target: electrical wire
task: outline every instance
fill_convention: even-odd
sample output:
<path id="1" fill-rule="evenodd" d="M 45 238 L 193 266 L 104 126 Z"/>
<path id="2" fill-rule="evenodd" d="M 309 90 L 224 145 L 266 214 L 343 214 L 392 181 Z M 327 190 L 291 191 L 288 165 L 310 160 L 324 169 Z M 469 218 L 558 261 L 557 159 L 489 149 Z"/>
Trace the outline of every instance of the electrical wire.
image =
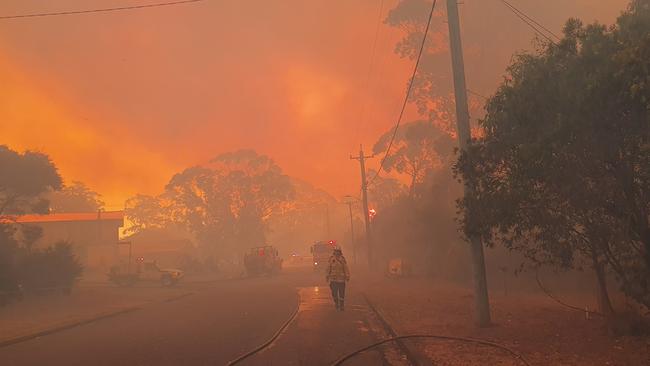
<path id="1" fill-rule="evenodd" d="M 384 6 L 384 0 L 381 0 L 376 24 L 374 37 L 368 69 L 364 86 L 364 90 L 367 91 L 369 87 L 371 77 L 375 64 L 375 59 L 378 40 Z M 367 103 L 363 103 L 360 118 L 356 125 L 357 130 L 355 131 L 358 139 L 360 131 L 359 120 L 361 123 L 365 123 L 365 114 L 366 116 Z"/>
<path id="2" fill-rule="evenodd" d="M 534 32 L 551 43 L 555 43 L 551 38 L 542 32 L 534 25 L 521 15 L 515 11 L 511 8 L 508 7 L 512 12 L 532 29 L 534 30 Z"/>
<path id="3" fill-rule="evenodd" d="M 509 2 L 505 0 L 501 0 L 503 3 L 526 18 L 544 30 L 558 40 L 560 40 L 560 37 L 550 30 L 543 25 L 538 22 L 534 19 L 529 16 L 524 12 L 517 8 Z"/>
<path id="4" fill-rule="evenodd" d="M 138 5 L 106 8 L 102 8 L 83 10 L 78 10 L 55 12 L 48 12 L 24 14 L 0 16 L 0 20 L 16 19 L 23 18 L 45 17 L 52 16 L 73 15 L 93 13 L 110 12 L 130 10 L 149 8 L 169 6 L 201 2 L 205 0 L 180 0 L 174 1 L 157 3 Z"/>
<path id="5" fill-rule="evenodd" d="M 400 113 L 398 118 L 390 141 L 385 153 L 375 174 L 369 181 L 368 184 L 371 184 L 379 175 L 387 158 L 389 155 L 403 117 L 411 92 L 413 84 L 415 79 L 427 38 L 428 33 L 435 8 L 437 0 L 434 0 L 431 8 L 418 54 L 410 80 L 407 89 Z"/>
<path id="6" fill-rule="evenodd" d="M 501 0 L 502 3 L 514 14 L 521 20 L 525 23 L 539 35 L 544 38 L 551 43 L 555 44 L 556 42 L 550 37 L 554 37 L 559 40 L 560 38 L 548 29 L 522 11 L 517 8 L 506 0 Z M 542 32 L 546 31 L 547 33 Z"/>

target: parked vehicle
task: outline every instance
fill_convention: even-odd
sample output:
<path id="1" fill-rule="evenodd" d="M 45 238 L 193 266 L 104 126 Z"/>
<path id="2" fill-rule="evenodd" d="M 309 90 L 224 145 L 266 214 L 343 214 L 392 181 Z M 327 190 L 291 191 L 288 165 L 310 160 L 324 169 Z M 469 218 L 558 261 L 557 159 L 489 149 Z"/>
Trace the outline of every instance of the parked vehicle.
<path id="1" fill-rule="evenodd" d="M 111 267 L 108 276 L 110 281 L 120 286 L 131 286 L 140 282 L 159 282 L 163 287 L 172 286 L 178 283 L 184 277 L 184 271 L 177 269 L 166 269 L 160 268 L 155 260 L 151 261 L 146 261 L 141 256 L 133 266 L 129 265 L 118 265 Z"/>
<path id="2" fill-rule="evenodd" d="M 244 265 L 248 276 L 270 275 L 280 272 L 282 265 L 282 260 L 279 256 L 279 251 L 272 246 L 264 246 L 251 248 L 244 256 Z"/>
<path id="3" fill-rule="evenodd" d="M 333 252 L 333 250 L 336 246 L 336 240 L 330 240 L 328 241 L 319 241 L 314 243 L 311 248 L 312 258 L 313 267 L 315 271 L 325 269 L 328 261 Z"/>

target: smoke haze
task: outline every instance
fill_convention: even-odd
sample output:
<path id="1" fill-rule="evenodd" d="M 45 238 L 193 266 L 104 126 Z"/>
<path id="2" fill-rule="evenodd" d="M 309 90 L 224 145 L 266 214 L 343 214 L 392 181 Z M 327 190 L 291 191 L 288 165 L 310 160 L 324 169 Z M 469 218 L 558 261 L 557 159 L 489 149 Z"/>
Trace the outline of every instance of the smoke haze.
<path id="1" fill-rule="evenodd" d="M 394 123 L 412 65 L 392 52 L 401 31 L 381 24 L 371 79 L 366 83 L 380 1 L 373 0 L 313 2 L 300 0 L 275 1 L 206 1 L 188 5 L 103 14 L 8 20 L 0 22 L 0 134 L 11 148 L 47 151 L 67 180 L 81 180 L 104 195 L 108 208 L 122 206 L 124 199 L 136 193 L 157 194 L 174 172 L 240 147 L 253 148 L 274 158 L 287 174 L 303 179 L 338 196 L 358 190 L 358 166 L 347 158 L 362 143 L 369 148 Z M 461 5 L 469 86 L 480 93 L 491 94 L 513 52 L 531 48 L 532 32 L 497 1 L 467 0 Z M 589 22 L 596 20 L 610 24 L 624 8 L 627 0 L 555 0 L 542 4 L 533 0 L 517 1 L 519 7 L 532 13 L 557 34 L 566 19 L 575 16 Z M 121 0 L 93 2 L 74 0 L 50 2 L 39 0 L 4 0 L 0 6 L 1 15 L 141 4 L 145 2 Z M 432 26 L 436 32 L 447 32 L 441 15 Z M 397 1 L 384 1 L 382 20 Z M 407 114 L 412 120 L 417 115 L 412 105 Z"/>

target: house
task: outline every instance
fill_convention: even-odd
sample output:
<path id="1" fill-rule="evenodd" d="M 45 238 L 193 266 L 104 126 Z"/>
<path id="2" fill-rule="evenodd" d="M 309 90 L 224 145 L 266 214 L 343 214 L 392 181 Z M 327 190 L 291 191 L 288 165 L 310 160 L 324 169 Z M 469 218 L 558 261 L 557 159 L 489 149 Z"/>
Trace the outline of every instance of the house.
<path id="1" fill-rule="evenodd" d="M 192 240 L 192 235 L 180 227 L 171 225 L 163 228 L 150 228 L 132 234 L 123 238 L 124 241 L 132 244 L 133 255 L 137 257 L 143 257 L 149 260 L 155 260 L 163 266 L 181 268 L 185 267 L 190 258 L 195 258 L 198 256 L 197 249 Z"/>
<path id="2" fill-rule="evenodd" d="M 111 211 L 105 212 L 99 211 L 97 212 L 69 213 L 53 213 L 45 215 L 26 215 L 18 216 L 15 221 L 17 225 L 30 225 L 42 227 L 43 236 L 33 245 L 37 248 L 42 248 L 53 244 L 59 241 L 66 241 L 72 244 L 75 252 L 82 262 L 88 268 L 105 269 L 115 262 L 118 253 L 119 229 L 124 226 L 124 211 Z"/>

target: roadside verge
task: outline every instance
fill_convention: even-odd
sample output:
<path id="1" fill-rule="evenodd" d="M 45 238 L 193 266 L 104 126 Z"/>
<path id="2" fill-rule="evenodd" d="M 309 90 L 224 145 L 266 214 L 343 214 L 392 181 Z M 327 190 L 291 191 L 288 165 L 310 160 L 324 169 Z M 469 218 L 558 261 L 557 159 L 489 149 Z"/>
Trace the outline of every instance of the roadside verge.
<path id="1" fill-rule="evenodd" d="M 180 288 L 130 288 L 96 287 L 94 288 L 78 288 L 69 296 L 56 295 L 27 297 L 24 301 L 13 303 L 0 309 L 0 348 L 26 341 L 97 321 L 136 311 L 150 304 L 170 302 L 178 300 L 193 294 L 186 289 Z"/>

